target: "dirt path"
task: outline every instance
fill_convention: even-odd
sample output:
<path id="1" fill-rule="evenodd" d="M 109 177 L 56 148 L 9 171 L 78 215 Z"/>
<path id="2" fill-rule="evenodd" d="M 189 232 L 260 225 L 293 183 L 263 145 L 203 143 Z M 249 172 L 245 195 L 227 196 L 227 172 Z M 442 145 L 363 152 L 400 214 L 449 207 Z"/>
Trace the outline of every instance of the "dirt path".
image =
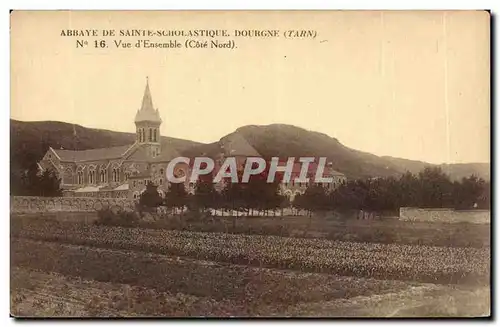
<path id="1" fill-rule="evenodd" d="M 368 296 L 360 296 L 349 299 L 342 299 L 325 302 L 312 303 L 295 306 L 288 310 L 287 315 L 338 317 L 461 317 L 486 317 L 490 315 L 490 289 L 486 287 L 476 288 L 429 284 L 424 284 L 420 286 L 410 286 L 405 290 L 399 292 Z"/>

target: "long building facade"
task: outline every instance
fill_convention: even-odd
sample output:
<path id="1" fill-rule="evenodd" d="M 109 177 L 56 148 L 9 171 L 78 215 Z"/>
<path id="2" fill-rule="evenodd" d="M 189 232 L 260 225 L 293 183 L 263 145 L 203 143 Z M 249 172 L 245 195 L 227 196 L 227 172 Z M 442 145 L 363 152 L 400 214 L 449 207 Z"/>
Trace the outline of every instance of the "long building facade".
<path id="1" fill-rule="evenodd" d="M 151 182 L 158 186 L 158 192 L 163 195 L 167 192 L 169 185 L 166 179 L 166 170 L 170 161 L 176 157 L 182 156 L 182 151 L 177 150 L 170 144 L 161 141 L 160 127 L 162 123 L 159 110 L 154 108 L 149 84 L 147 80 L 140 110 L 136 113 L 134 122 L 136 127 L 136 139 L 133 144 L 121 146 L 86 150 L 74 150 L 54 149 L 50 147 L 38 165 L 41 170 L 49 169 L 55 172 L 60 179 L 64 196 L 138 199 L 146 187 L 147 183 Z M 233 134 L 216 143 L 215 148 L 212 152 L 216 165 L 220 165 L 226 157 L 235 157 L 240 169 L 248 156 L 261 156 L 241 135 Z M 307 187 L 306 183 L 291 183 L 281 183 L 281 192 L 292 199 L 296 195 L 304 192 Z M 345 181 L 346 176 L 327 167 L 324 176 L 333 178 L 333 182 L 323 186 L 331 190 Z M 178 176 L 189 175 L 190 171 L 189 165 L 180 163 L 175 166 L 174 175 Z M 189 193 L 194 193 L 195 185 L 187 179 L 184 186 Z M 294 167 L 292 176 L 297 175 L 301 167 Z M 222 182 L 215 186 L 218 190 L 223 188 Z M 207 155 L 205 152 L 198 155 Z"/>

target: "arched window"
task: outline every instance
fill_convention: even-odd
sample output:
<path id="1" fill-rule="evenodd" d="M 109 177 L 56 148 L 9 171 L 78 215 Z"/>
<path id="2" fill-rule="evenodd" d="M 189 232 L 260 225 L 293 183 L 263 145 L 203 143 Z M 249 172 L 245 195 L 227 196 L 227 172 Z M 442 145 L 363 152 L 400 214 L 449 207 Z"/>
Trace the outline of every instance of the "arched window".
<path id="1" fill-rule="evenodd" d="M 153 141 L 156 142 L 157 142 L 157 129 L 154 129 L 154 133 L 153 137 L 154 135 Z"/>
<path id="2" fill-rule="evenodd" d="M 128 181 L 129 177 L 129 173 L 125 173 L 125 181 Z"/>
<path id="3" fill-rule="evenodd" d="M 93 184 L 96 183 L 96 170 L 95 166 L 91 165 L 89 168 L 88 178 L 89 184 Z"/>
<path id="4" fill-rule="evenodd" d="M 163 175 L 164 174 L 164 170 L 162 167 L 160 170 L 160 174 Z"/>
<path id="5" fill-rule="evenodd" d="M 153 129 L 149 128 L 149 140 L 151 143 L 152 139 L 152 130 Z"/>
<path id="6" fill-rule="evenodd" d="M 100 173 L 100 180 L 103 184 L 105 181 L 105 170 L 101 170 Z"/>
<path id="7" fill-rule="evenodd" d="M 66 169 L 63 175 L 63 183 L 66 184 L 72 184 L 74 183 L 72 170 L 69 168 L 67 169 Z"/>

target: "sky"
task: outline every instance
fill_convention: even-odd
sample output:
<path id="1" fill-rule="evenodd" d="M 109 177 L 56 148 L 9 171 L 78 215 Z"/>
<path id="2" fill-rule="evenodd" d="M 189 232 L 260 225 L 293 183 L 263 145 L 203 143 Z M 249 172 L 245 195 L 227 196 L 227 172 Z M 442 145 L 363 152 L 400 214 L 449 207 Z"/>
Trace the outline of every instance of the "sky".
<path id="1" fill-rule="evenodd" d="M 53 120 L 74 123 L 87 127 L 134 133 L 134 117 L 141 104 L 147 75 L 155 108 L 159 109 L 163 121 L 161 135 L 203 142 L 213 142 L 244 125 L 290 124 L 329 135 L 349 147 L 375 154 L 440 163 L 490 162 L 490 18 L 487 12 L 379 12 L 375 11 L 287 12 L 52 12 L 20 12 L 11 13 L 11 118 L 24 121 Z M 156 42 L 178 41 L 183 44 L 186 39 L 213 40 L 209 38 L 181 37 L 83 37 L 61 36 L 61 31 L 69 29 L 116 30 L 142 29 L 147 30 L 227 30 L 231 36 L 215 38 L 220 41 L 234 40 L 236 49 L 189 48 L 134 48 L 134 44 L 141 38 Z M 234 30 L 279 30 L 280 37 L 234 37 Z M 283 33 L 289 30 L 312 30 L 316 38 L 285 38 Z M 119 40 L 132 43 L 132 49 L 118 48 L 113 43 Z M 108 48 L 95 48 L 94 41 L 106 40 Z M 87 40 L 88 46 L 76 48 L 76 40 Z"/>

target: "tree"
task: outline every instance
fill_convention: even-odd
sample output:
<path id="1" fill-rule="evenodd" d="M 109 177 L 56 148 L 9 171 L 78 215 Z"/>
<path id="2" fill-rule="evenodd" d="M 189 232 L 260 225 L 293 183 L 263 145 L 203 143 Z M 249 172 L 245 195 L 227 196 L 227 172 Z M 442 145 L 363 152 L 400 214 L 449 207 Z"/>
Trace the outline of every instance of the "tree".
<path id="1" fill-rule="evenodd" d="M 366 181 L 360 180 L 353 180 L 341 185 L 330 195 L 331 199 L 331 204 L 334 209 L 343 211 L 356 210 L 361 210 L 366 209 L 366 200 L 368 196 L 367 192 L 368 190 L 366 183 Z"/>
<path id="2" fill-rule="evenodd" d="M 170 183 L 168 190 L 165 197 L 165 205 L 169 208 L 174 210 L 180 208 L 182 212 L 186 203 L 187 205 L 188 195 L 185 189 L 184 183 Z"/>
<path id="3" fill-rule="evenodd" d="M 38 187 L 40 196 L 49 197 L 57 197 L 62 196 L 62 191 L 60 187 L 61 181 L 53 171 L 49 170 L 45 170 L 38 179 L 39 186 Z"/>
<path id="4" fill-rule="evenodd" d="M 221 193 L 222 197 L 223 207 L 227 209 L 240 211 L 240 210 L 245 208 L 246 206 L 245 196 L 243 187 L 241 183 L 233 183 L 230 181 L 225 181 L 225 186 Z"/>
<path id="5" fill-rule="evenodd" d="M 490 182 L 486 182 L 483 184 L 483 188 L 482 192 L 478 198 L 477 204 L 477 208 L 480 209 L 490 209 L 491 205 L 491 186 Z"/>
<path id="6" fill-rule="evenodd" d="M 221 193 L 221 197 L 222 205 L 225 209 L 234 210 L 240 211 L 248 208 L 248 191 L 246 194 L 245 185 L 241 183 L 243 172 L 242 170 L 238 170 L 237 174 L 238 180 L 235 184 L 232 182 L 231 178 L 223 178 L 224 187 Z"/>
<path id="7" fill-rule="evenodd" d="M 442 171 L 440 167 L 428 167 L 419 173 L 419 195 L 420 203 L 419 207 L 428 208 L 434 208 L 453 207 L 453 185 L 449 177 Z"/>
<path id="8" fill-rule="evenodd" d="M 304 209 L 308 211 L 310 216 L 313 211 L 322 210 L 327 210 L 329 205 L 329 198 L 324 187 L 320 185 L 311 184 L 307 188 L 303 195 L 299 196 L 297 204 L 299 209 Z M 295 200 L 294 203 L 295 206 Z"/>
<path id="9" fill-rule="evenodd" d="M 399 196 L 399 207 L 418 207 L 421 201 L 420 198 L 420 187 L 418 179 L 415 175 L 410 172 L 405 172 L 407 173 L 403 174 L 399 180 L 399 188 L 398 192 Z"/>
<path id="10" fill-rule="evenodd" d="M 280 195 L 281 202 L 279 203 L 279 207 L 281 210 L 281 217 L 283 217 L 284 213 L 284 209 L 290 208 L 292 204 L 292 203 L 288 197 L 283 195 Z"/>
<path id="11" fill-rule="evenodd" d="M 36 163 L 33 163 L 25 172 L 11 171 L 11 194 L 15 195 L 26 196 L 58 197 L 63 195 L 60 186 L 60 180 L 53 170 L 45 170 L 40 172 Z"/>
<path id="12" fill-rule="evenodd" d="M 486 194 L 486 190 L 487 186 L 485 181 L 473 175 L 467 178 L 463 178 L 460 183 L 456 181 L 453 185 L 453 194 L 454 204 L 456 209 L 471 209 L 480 205 L 484 207 L 484 200 L 482 199 Z"/>
<path id="13" fill-rule="evenodd" d="M 23 175 L 22 174 L 19 170 L 14 170 L 11 166 L 10 175 L 10 195 L 17 196 L 25 195 L 24 185 L 22 179 Z"/>
<path id="14" fill-rule="evenodd" d="M 162 205 L 163 201 L 163 199 L 159 193 L 158 192 L 157 187 L 154 183 L 150 182 L 146 185 L 146 189 L 141 195 L 139 201 L 139 205 L 144 208 L 156 208 L 161 205 Z"/>
<path id="15" fill-rule="evenodd" d="M 212 177 L 212 174 L 200 176 L 195 186 L 195 193 L 192 198 L 194 206 L 201 209 L 205 213 L 209 208 L 216 209 L 219 207 L 219 193 L 215 190 Z"/>
<path id="16" fill-rule="evenodd" d="M 250 177 L 249 182 L 242 186 L 242 190 L 243 200 L 247 209 L 268 210 L 272 210 L 273 212 L 281 206 L 284 197 L 280 195 L 279 188 L 279 182 L 277 179 L 271 183 L 267 183 L 268 172 L 265 171 L 261 173 Z"/>

